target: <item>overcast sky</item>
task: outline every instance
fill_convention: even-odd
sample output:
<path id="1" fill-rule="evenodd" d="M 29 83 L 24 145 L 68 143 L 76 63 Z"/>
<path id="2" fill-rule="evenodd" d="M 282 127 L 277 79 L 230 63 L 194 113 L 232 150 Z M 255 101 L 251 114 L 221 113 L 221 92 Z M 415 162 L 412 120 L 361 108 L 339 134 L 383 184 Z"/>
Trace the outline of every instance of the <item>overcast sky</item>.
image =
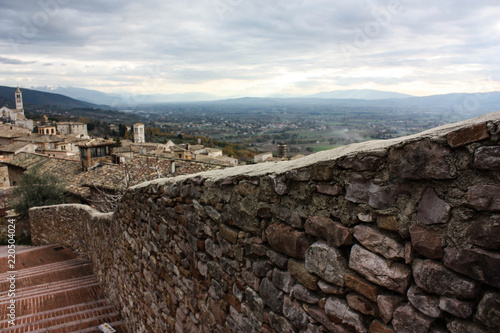
<path id="1" fill-rule="evenodd" d="M 160 93 L 204 92 L 221 96 L 264 96 L 276 94 L 300 95 L 342 89 L 374 89 L 419 95 L 500 90 L 500 1 L 436 0 L 187 0 L 180 1 L 165 0 L 0 0 L 0 85 L 28 87 L 42 85 L 65 85 L 111 92 L 126 92 L 135 94 Z"/>

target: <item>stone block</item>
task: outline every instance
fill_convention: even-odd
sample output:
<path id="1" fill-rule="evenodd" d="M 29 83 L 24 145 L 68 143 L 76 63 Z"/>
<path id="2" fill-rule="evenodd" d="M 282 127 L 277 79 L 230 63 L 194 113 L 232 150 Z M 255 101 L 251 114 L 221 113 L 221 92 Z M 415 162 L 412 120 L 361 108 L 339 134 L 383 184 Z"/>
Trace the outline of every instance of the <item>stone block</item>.
<path id="1" fill-rule="evenodd" d="M 313 304 L 317 304 L 320 300 L 321 298 L 319 294 L 307 288 L 300 284 L 298 284 L 292 287 L 292 296 L 297 299 L 306 303 Z"/>
<path id="2" fill-rule="evenodd" d="M 429 180 L 434 179 L 441 180 L 454 178 L 454 172 L 449 162 L 453 157 L 452 150 L 428 139 L 423 140 L 407 144 L 402 148 L 395 148 L 391 149 L 388 159 L 390 174 L 403 179 L 424 180 Z"/>
<path id="3" fill-rule="evenodd" d="M 281 206 L 276 206 L 272 208 L 272 212 L 275 217 L 280 220 L 288 224 L 293 227 L 298 228 L 302 228 L 303 224 L 301 219 L 299 215 L 294 211 L 288 208 Z"/>
<path id="4" fill-rule="evenodd" d="M 327 315 L 331 317 L 336 318 L 344 323 L 349 325 L 353 327 L 359 332 L 364 333 L 368 332 L 368 320 L 359 313 L 351 309 L 348 305 L 346 301 L 335 297 L 328 297 L 325 304 L 325 311 Z"/>
<path id="5" fill-rule="evenodd" d="M 341 195 L 343 191 L 341 187 L 337 185 L 322 184 L 320 184 L 316 186 L 318 194 L 319 193 L 326 194 L 328 195 L 335 196 Z"/>
<path id="6" fill-rule="evenodd" d="M 473 166 L 478 169 L 495 171 L 500 170 L 500 146 L 490 146 L 486 147 L 481 147 L 475 150 Z"/>
<path id="7" fill-rule="evenodd" d="M 378 312 L 377 305 L 376 303 L 359 294 L 355 293 L 349 293 L 346 297 L 349 307 L 363 314 L 373 316 L 377 316 Z"/>
<path id="8" fill-rule="evenodd" d="M 500 250 L 500 215 L 492 215 L 490 216 L 484 216 L 480 217 L 475 220 L 471 221 L 471 224 L 467 227 L 466 236 L 469 242 L 469 243 L 480 246 L 487 249 L 494 250 Z"/>
<path id="9" fill-rule="evenodd" d="M 441 296 L 439 302 L 439 307 L 443 310 L 457 317 L 465 319 L 472 315 L 474 308 L 474 302 L 468 302 L 449 297 Z"/>
<path id="10" fill-rule="evenodd" d="M 379 295 L 377 298 L 377 304 L 380 316 L 380 317 L 385 324 L 389 323 L 392 319 L 395 311 L 405 300 L 402 296 L 390 295 Z"/>
<path id="11" fill-rule="evenodd" d="M 309 273 L 313 273 L 319 276 L 328 282 L 336 284 L 340 286 L 344 286 L 344 275 L 350 271 L 348 267 L 346 259 L 342 255 L 338 248 L 334 247 L 331 247 L 323 241 L 318 241 L 310 246 L 305 255 L 305 266 Z"/>
<path id="12" fill-rule="evenodd" d="M 475 319 L 490 330 L 499 332 L 500 328 L 500 293 L 488 291 L 484 295 L 479 304 L 476 312 Z"/>
<path id="13" fill-rule="evenodd" d="M 396 237 L 387 233 L 383 233 L 375 227 L 362 225 L 358 225 L 353 228 L 353 234 L 356 239 L 366 248 L 383 256 L 388 259 L 403 259 L 405 251 L 404 250 L 404 246 L 399 243 Z"/>
<path id="14" fill-rule="evenodd" d="M 442 238 L 442 231 L 428 228 L 421 226 L 415 225 L 408 228 L 411 236 L 411 243 L 415 251 L 424 256 L 431 259 L 440 259 L 443 257 Z"/>
<path id="15" fill-rule="evenodd" d="M 440 224 L 447 223 L 449 219 L 451 207 L 443 200 L 439 198 L 435 192 L 432 188 L 427 188 L 423 193 L 419 201 L 417 212 L 417 218 L 419 222 L 425 225 Z"/>
<path id="16" fill-rule="evenodd" d="M 291 323 L 285 318 L 273 312 L 269 313 L 269 322 L 271 326 L 274 330 L 276 332 L 291 333 L 295 333 L 296 331 Z"/>
<path id="17" fill-rule="evenodd" d="M 427 294 L 421 289 L 414 285 L 408 289 L 407 296 L 411 304 L 417 309 L 424 314 L 428 316 L 433 318 L 437 318 L 442 316 L 442 310 L 439 306 L 439 297 L 433 295 Z"/>
<path id="18" fill-rule="evenodd" d="M 225 239 L 234 244 L 237 242 L 238 236 L 238 230 L 229 226 L 228 226 L 225 224 L 221 224 L 219 228 L 220 235 Z"/>
<path id="19" fill-rule="evenodd" d="M 447 325 L 447 329 L 452 333 L 493 333 L 489 330 L 487 330 L 481 327 L 480 326 L 469 321 L 465 321 L 457 319 L 453 319 L 449 321 Z"/>
<path id="20" fill-rule="evenodd" d="M 382 158 L 375 156 L 366 156 L 361 158 L 348 158 L 340 162 L 339 166 L 344 169 L 351 169 L 359 172 L 364 171 L 373 171 L 377 170 L 384 161 Z"/>
<path id="21" fill-rule="evenodd" d="M 328 294 L 343 295 L 346 293 L 346 289 L 342 287 L 328 283 L 323 280 L 319 280 L 317 284 L 322 292 Z M 348 275 L 347 273 L 346 276 Z"/>
<path id="22" fill-rule="evenodd" d="M 256 261 L 252 263 L 252 271 L 256 276 L 261 277 L 265 277 L 269 271 L 273 268 L 271 264 L 266 260 L 262 260 L 260 261 Z"/>
<path id="23" fill-rule="evenodd" d="M 289 297 L 285 295 L 283 306 L 283 313 L 284 315 L 296 329 L 300 330 L 306 328 L 309 323 L 309 319 L 308 315 L 303 308 L 300 303 L 294 301 Z"/>
<path id="24" fill-rule="evenodd" d="M 311 290 L 317 290 L 318 288 L 317 283 L 319 279 L 316 275 L 311 274 L 307 271 L 304 263 L 296 260 L 290 259 L 288 263 L 288 271 L 302 284 L 306 287 Z"/>
<path id="25" fill-rule="evenodd" d="M 385 209 L 393 206 L 395 203 L 396 188 L 393 186 L 384 186 L 380 185 L 381 181 L 377 180 L 367 180 L 361 175 L 354 175 L 350 177 L 349 182 L 346 188 L 346 194 L 345 196 L 346 200 L 356 203 L 364 203 L 376 209 Z"/>
<path id="26" fill-rule="evenodd" d="M 374 320 L 371 324 L 369 328 L 369 332 L 372 333 L 394 333 L 394 330 L 393 330 L 389 327 L 383 324 L 376 320 Z"/>
<path id="27" fill-rule="evenodd" d="M 418 311 L 410 305 L 404 305 L 406 306 L 399 307 L 394 313 L 392 324 L 394 329 L 397 333 L 427 333 L 433 320 Z"/>
<path id="28" fill-rule="evenodd" d="M 486 123 L 481 123 L 483 124 L 478 124 L 463 128 L 457 130 L 448 134 L 447 136 L 448 144 L 454 148 L 462 146 L 471 143 L 487 139 L 490 137 L 490 134 L 488 133 Z"/>
<path id="29" fill-rule="evenodd" d="M 392 216 L 380 215 L 381 216 L 377 216 L 377 226 L 380 228 L 393 231 L 398 231 L 398 220 L 396 216 Z"/>
<path id="30" fill-rule="evenodd" d="M 286 269 L 286 268 L 288 264 L 288 260 L 289 258 L 287 256 L 272 250 L 268 250 L 266 254 L 274 265 L 278 266 L 279 268 Z"/>
<path id="31" fill-rule="evenodd" d="M 304 259 L 306 250 L 308 249 L 311 243 L 308 238 L 306 233 L 298 231 L 286 224 L 271 224 L 266 230 L 267 239 L 272 249 L 278 252 L 280 252 L 297 259 Z"/>
<path id="32" fill-rule="evenodd" d="M 335 222 L 331 219 L 327 217 L 321 216 L 316 216 L 308 218 L 305 224 L 305 231 L 309 234 L 315 236 L 320 237 L 326 240 L 330 244 L 336 246 L 341 246 L 345 245 L 352 244 L 352 234 L 350 231 L 350 229 L 339 223 Z"/>
<path id="33" fill-rule="evenodd" d="M 399 263 L 393 263 L 378 255 L 371 252 L 356 244 L 352 248 L 349 263 L 349 267 L 362 275 L 370 281 L 374 283 L 400 293 L 405 293 L 409 285 L 411 277 L 411 272 L 407 265 Z"/>
<path id="34" fill-rule="evenodd" d="M 380 292 L 380 287 L 369 282 L 357 275 L 348 273 L 344 277 L 345 286 L 348 288 L 353 290 L 373 301 L 377 301 L 377 298 Z"/>
<path id="35" fill-rule="evenodd" d="M 428 292 L 440 295 L 453 296 L 457 296 L 463 298 L 474 298 L 478 293 L 480 289 L 480 285 L 476 282 L 472 280 L 459 275 L 442 265 L 442 264 L 432 260 L 415 260 L 413 264 L 413 275 L 417 286 Z"/>
<path id="36" fill-rule="evenodd" d="M 287 271 L 283 271 L 276 268 L 273 271 L 272 280 L 276 287 L 277 287 L 282 290 L 286 293 L 290 293 L 291 290 L 295 283 L 295 279 L 291 274 L 291 273 Z"/>
<path id="37" fill-rule="evenodd" d="M 476 185 L 468 188 L 466 196 L 467 205 L 475 210 L 480 211 L 500 211 L 500 196 L 497 194 L 500 193 L 500 185 Z"/>
<path id="38" fill-rule="evenodd" d="M 342 333 L 352 333 L 352 330 L 343 327 L 333 322 L 319 306 L 313 306 L 305 305 L 304 307 L 307 313 L 315 320 L 323 325 L 329 332 Z"/>
<path id="39" fill-rule="evenodd" d="M 259 293 L 263 300 L 266 305 L 270 307 L 274 311 L 280 313 L 282 312 L 283 302 L 283 295 L 282 291 L 277 288 L 269 279 L 265 278 L 261 281 L 259 288 Z"/>
<path id="40" fill-rule="evenodd" d="M 450 247 L 446 247 L 444 253 L 444 264 L 448 267 L 455 271 L 470 277 L 478 281 L 488 284 L 497 288 L 500 288 L 500 253 L 490 252 L 479 248 L 465 249 L 458 249 Z"/>

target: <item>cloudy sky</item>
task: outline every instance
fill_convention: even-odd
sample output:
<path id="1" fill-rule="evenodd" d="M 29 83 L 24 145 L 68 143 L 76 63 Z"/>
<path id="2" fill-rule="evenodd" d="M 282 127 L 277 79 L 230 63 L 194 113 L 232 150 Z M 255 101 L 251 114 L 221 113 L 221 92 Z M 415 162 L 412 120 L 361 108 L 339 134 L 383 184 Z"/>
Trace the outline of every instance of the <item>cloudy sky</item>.
<path id="1" fill-rule="evenodd" d="M 65 85 L 111 92 L 125 92 L 138 94 L 161 93 L 203 92 L 223 96 L 238 96 L 299 95 L 342 89 L 374 89 L 419 95 L 500 90 L 500 2 L 496 0 L 281 0 L 132 0 L 0 0 L 0 85 L 28 87 L 43 85 Z"/>

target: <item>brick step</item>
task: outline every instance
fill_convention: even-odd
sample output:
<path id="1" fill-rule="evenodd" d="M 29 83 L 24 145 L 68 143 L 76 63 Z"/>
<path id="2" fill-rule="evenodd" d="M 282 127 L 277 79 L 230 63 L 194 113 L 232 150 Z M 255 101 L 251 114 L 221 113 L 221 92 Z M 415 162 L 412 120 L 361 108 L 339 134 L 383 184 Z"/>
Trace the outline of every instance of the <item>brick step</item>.
<path id="1" fill-rule="evenodd" d="M 79 263 L 73 263 L 72 265 L 55 267 L 53 270 L 47 270 L 36 272 L 32 272 L 30 275 L 17 273 L 16 276 L 16 289 L 21 289 L 31 287 L 40 284 L 44 284 L 63 280 L 91 275 L 93 274 L 91 267 L 87 263 L 81 262 Z M 0 284 L 0 293 L 3 292 L 8 291 L 10 287 L 10 283 L 5 277 Z"/>
<path id="2" fill-rule="evenodd" d="M 24 330 L 26 328 L 30 328 L 30 330 L 43 328 L 45 329 L 59 326 L 62 323 L 67 323 L 68 326 L 84 321 L 92 321 L 92 319 L 100 321 L 112 321 L 119 320 L 118 314 L 115 311 L 113 306 L 107 305 L 108 306 L 94 307 L 71 313 L 66 313 L 58 309 L 55 309 L 54 313 L 48 313 L 44 316 L 40 316 L 36 314 L 29 316 L 24 316 L 20 318 L 16 318 L 16 329 Z M 0 324 L 0 327 L 8 327 L 8 320 L 6 323 Z M 40 317 L 37 320 L 36 317 Z"/>
<path id="3" fill-rule="evenodd" d="M 96 308 L 110 306 L 107 300 L 101 299 L 95 301 L 80 303 L 73 305 L 57 308 L 51 310 L 34 312 L 35 313 L 18 316 L 16 318 L 17 323 L 29 323 L 41 320 L 59 316 L 65 314 L 70 314 L 91 309 Z M 2 320 L 0 323 L 0 328 L 4 327 L 8 324 L 8 320 Z"/>
<path id="4" fill-rule="evenodd" d="M 17 254 L 16 257 L 15 270 L 19 271 L 20 270 L 53 263 L 60 262 L 66 260 L 76 259 L 76 256 L 72 253 L 70 249 L 58 247 L 58 244 L 45 247 L 37 248 Z M 8 262 L 8 256 L 0 257 L 0 273 L 5 273 L 9 271 Z"/>
<path id="5" fill-rule="evenodd" d="M 66 260 L 58 262 L 36 266 L 31 267 L 17 270 L 16 273 L 17 277 L 23 277 L 21 278 L 28 277 L 34 275 L 38 275 L 47 272 L 63 270 L 69 267 L 79 266 L 85 264 L 90 265 L 89 261 L 82 259 L 69 259 L 71 260 Z M 0 281 L 5 279 L 11 275 L 8 272 L 0 274 Z"/>
<path id="6" fill-rule="evenodd" d="M 25 288 L 16 289 L 16 301 L 32 298 L 38 296 L 48 295 L 53 294 L 60 292 L 67 292 L 72 290 L 87 287 L 100 285 L 99 284 L 96 277 L 92 275 L 88 275 L 83 277 L 71 279 L 63 281 L 53 282 L 47 283 Z M 8 297 L 8 291 L 0 293 L 0 306 L 9 302 Z"/>
<path id="7" fill-rule="evenodd" d="M 108 322 L 109 325 L 114 328 L 117 332 L 117 333 L 128 332 L 126 325 L 123 321 L 116 321 L 114 322 Z M 85 333 L 102 332 L 96 327 L 92 327 L 90 328 L 84 329 L 82 330 L 72 331 L 69 333 Z"/>
<path id="8" fill-rule="evenodd" d="M 105 299 L 99 286 L 92 286 L 90 287 L 84 287 L 67 292 L 63 290 L 57 293 L 46 294 L 33 297 L 28 297 L 21 299 L 16 299 L 16 309 L 17 317 L 26 316 L 37 313 L 44 312 L 50 312 L 54 310 L 83 303 L 89 303 L 98 300 Z M 7 313 L 7 303 L 0 306 L 0 313 Z"/>

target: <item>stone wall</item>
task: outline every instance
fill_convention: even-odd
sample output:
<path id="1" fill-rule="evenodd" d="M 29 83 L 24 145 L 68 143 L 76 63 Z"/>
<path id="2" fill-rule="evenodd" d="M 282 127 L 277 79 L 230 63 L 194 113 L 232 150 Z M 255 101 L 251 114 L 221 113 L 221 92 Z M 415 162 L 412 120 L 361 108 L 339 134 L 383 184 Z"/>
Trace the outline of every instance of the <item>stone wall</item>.
<path id="1" fill-rule="evenodd" d="M 312 155 L 296 161 L 253 165 L 148 182 L 131 188 L 113 214 L 99 214 L 84 206 L 68 205 L 36 208 L 30 211 L 33 242 L 37 244 L 58 243 L 71 247 L 92 260 L 96 272 L 133 332 L 499 332 L 500 323 L 500 116 L 498 112 L 471 121 L 447 126 L 405 138 L 352 145 Z"/>

